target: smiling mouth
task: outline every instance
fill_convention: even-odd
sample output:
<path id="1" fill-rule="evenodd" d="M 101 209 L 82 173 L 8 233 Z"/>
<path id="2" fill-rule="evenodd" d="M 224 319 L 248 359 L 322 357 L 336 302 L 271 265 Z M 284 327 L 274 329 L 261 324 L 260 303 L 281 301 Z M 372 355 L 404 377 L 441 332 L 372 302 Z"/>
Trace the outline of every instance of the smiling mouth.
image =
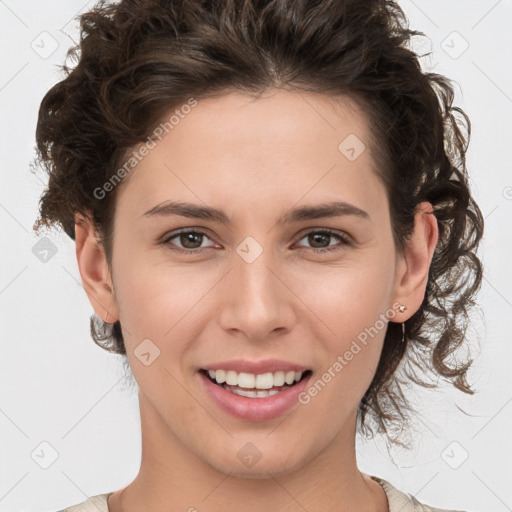
<path id="1" fill-rule="evenodd" d="M 226 372 L 220 372 L 220 376 L 215 370 L 209 370 L 201 369 L 200 372 L 213 383 L 226 390 L 240 396 L 255 398 L 264 398 L 278 394 L 285 390 L 293 387 L 300 382 L 307 378 L 313 373 L 310 369 L 303 372 L 278 372 L 259 375 L 247 374 L 239 374 L 237 379 L 233 376 L 228 375 L 226 379 Z M 230 385 L 225 381 L 231 381 Z M 237 380 L 237 384 L 233 383 Z"/>

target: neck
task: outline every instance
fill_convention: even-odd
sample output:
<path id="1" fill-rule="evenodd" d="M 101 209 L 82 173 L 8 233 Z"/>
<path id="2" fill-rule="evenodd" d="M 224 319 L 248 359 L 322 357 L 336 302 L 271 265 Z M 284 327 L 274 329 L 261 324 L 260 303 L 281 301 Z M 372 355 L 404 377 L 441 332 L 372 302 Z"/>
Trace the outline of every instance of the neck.
<path id="1" fill-rule="evenodd" d="M 356 411 L 352 413 L 339 433 L 322 451 L 309 460 L 303 460 L 301 466 L 281 472 L 266 472 L 252 475 L 231 473 L 227 474 L 216 469 L 214 461 L 208 461 L 207 454 L 198 456 L 181 443 L 144 396 L 140 394 L 140 404 L 142 435 L 142 459 L 138 476 L 126 487 L 113 493 L 108 500 L 109 512 L 124 512 L 172 510 L 222 512 L 238 512 L 242 509 L 247 512 L 260 512 L 264 510 L 279 510 L 285 512 L 298 512 L 322 510 L 388 512 L 388 504 L 386 496 L 379 484 L 360 472 L 357 467 L 355 449 Z"/>

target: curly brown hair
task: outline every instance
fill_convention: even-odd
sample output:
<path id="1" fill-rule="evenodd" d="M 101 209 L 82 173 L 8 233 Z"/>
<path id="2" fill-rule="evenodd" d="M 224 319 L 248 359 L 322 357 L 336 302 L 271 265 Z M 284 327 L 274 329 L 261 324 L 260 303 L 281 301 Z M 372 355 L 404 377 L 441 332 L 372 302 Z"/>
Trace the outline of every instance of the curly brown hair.
<path id="1" fill-rule="evenodd" d="M 483 217 L 470 192 L 465 159 L 471 128 L 469 117 L 453 103 L 454 93 L 451 81 L 441 74 L 422 72 L 417 54 L 408 47 L 412 36 L 426 36 L 422 32 L 409 30 L 407 17 L 396 2 L 384 0 L 124 0 L 113 5 L 102 1 L 80 17 L 80 42 L 67 53 L 77 63 L 72 70 L 64 63 L 65 78 L 48 91 L 41 102 L 37 126 L 37 162 L 49 175 L 48 185 L 39 202 L 40 216 L 34 225 L 36 231 L 57 223 L 74 239 L 75 212 L 92 219 L 110 267 L 116 197 L 121 185 L 101 199 L 93 192 L 110 179 L 134 146 L 146 140 L 162 115 L 192 97 L 200 99 L 235 91 L 258 95 L 271 87 L 353 97 L 368 117 L 372 138 L 372 151 L 389 198 L 394 241 L 401 254 L 412 230 L 416 205 L 426 200 L 432 204 L 439 228 L 439 239 L 430 268 L 425 297 L 419 310 L 405 323 L 405 344 L 400 323 L 389 322 L 378 369 L 357 410 L 360 432 L 374 434 L 365 416 L 373 419 L 376 431 L 390 436 L 394 428 L 408 423 L 410 411 L 397 370 L 401 362 L 407 378 L 425 387 L 434 387 L 420 376 L 440 376 L 465 393 L 474 393 L 465 377 L 473 359 L 459 364 L 447 361 L 464 342 L 469 321 L 468 313 L 482 281 L 482 264 L 476 253 L 483 231 Z M 111 352 L 126 354 L 120 322 L 98 325 L 94 314 L 91 318 L 91 334 L 95 342 Z"/>

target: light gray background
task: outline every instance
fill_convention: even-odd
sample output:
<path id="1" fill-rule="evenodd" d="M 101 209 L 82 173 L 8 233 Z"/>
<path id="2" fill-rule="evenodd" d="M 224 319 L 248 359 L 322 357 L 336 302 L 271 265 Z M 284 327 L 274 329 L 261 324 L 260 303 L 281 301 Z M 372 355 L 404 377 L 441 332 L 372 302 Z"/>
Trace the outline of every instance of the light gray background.
<path id="1" fill-rule="evenodd" d="M 51 511 L 84 501 L 89 496 L 122 488 L 136 476 L 140 460 L 140 426 L 136 391 L 128 388 L 118 356 L 108 354 L 95 345 L 89 336 L 89 316 L 93 311 L 82 288 L 76 262 L 74 244 L 66 235 L 55 232 L 46 235 L 57 248 L 56 254 L 46 253 L 32 230 L 38 200 L 44 186 L 43 175 L 34 176 L 28 168 L 34 155 L 34 134 L 39 104 L 45 92 L 62 77 L 58 67 L 78 34 L 74 16 L 95 4 L 75 0 L 43 2 L 0 0 L 0 75 L 1 155 L 0 220 L 2 239 L 0 286 L 1 340 L 1 406 L 0 511 Z M 401 1 L 412 28 L 425 32 L 429 39 L 419 38 L 414 46 L 433 55 L 422 60 L 423 68 L 445 74 L 457 83 L 455 104 L 463 108 L 471 118 L 473 130 L 468 159 L 473 191 L 486 219 L 486 232 L 480 253 L 485 265 L 485 278 L 479 298 L 482 314 L 475 314 L 469 337 L 476 361 L 469 378 L 478 391 L 472 398 L 452 389 L 425 391 L 414 388 L 409 394 L 419 410 L 413 435 L 415 442 L 412 451 L 393 450 L 389 455 L 381 438 L 367 443 L 358 439 L 358 462 L 361 470 L 384 478 L 428 504 L 446 508 L 484 512 L 512 510 L 512 396 L 510 319 L 512 315 L 512 278 L 510 254 L 512 247 L 512 175 L 510 169 L 510 118 L 512 114 L 512 0 L 461 0 Z"/>

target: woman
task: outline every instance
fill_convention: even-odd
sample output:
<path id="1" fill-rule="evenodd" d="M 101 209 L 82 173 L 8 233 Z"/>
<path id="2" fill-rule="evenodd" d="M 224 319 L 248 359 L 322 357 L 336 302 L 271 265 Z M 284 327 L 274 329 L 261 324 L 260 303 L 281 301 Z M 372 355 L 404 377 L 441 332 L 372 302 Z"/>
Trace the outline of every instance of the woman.
<path id="1" fill-rule="evenodd" d="M 473 392 L 465 378 L 470 362 L 456 367 L 447 358 L 464 343 L 467 313 L 481 282 L 481 263 L 475 254 L 484 229 L 482 215 L 469 190 L 465 162 L 470 120 L 452 104 L 453 91 L 446 77 L 422 72 L 415 53 L 406 48 L 412 34 L 398 5 L 388 1 L 232 1 L 222 2 L 125 0 L 113 5 L 101 4 L 81 17 L 81 39 L 75 68 L 43 97 L 37 128 L 38 154 L 51 177 L 42 199 L 36 230 L 58 224 L 74 239 L 81 279 L 95 313 L 90 322 L 94 341 L 115 353 L 124 354 L 139 388 L 143 457 L 137 477 L 125 488 L 97 496 L 67 510 L 125 512 L 162 510 L 413 511 L 420 502 L 383 479 L 357 470 L 355 432 L 386 434 L 392 443 L 405 444 L 395 432 L 405 428 L 412 412 L 401 390 L 398 371 L 406 364 L 409 379 L 424 385 L 420 372 L 444 378 L 466 393 Z M 467 121 L 466 139 L 452 114 L 458 110 Z M 423 510 L 440 510 L 423 503 Z"/>

